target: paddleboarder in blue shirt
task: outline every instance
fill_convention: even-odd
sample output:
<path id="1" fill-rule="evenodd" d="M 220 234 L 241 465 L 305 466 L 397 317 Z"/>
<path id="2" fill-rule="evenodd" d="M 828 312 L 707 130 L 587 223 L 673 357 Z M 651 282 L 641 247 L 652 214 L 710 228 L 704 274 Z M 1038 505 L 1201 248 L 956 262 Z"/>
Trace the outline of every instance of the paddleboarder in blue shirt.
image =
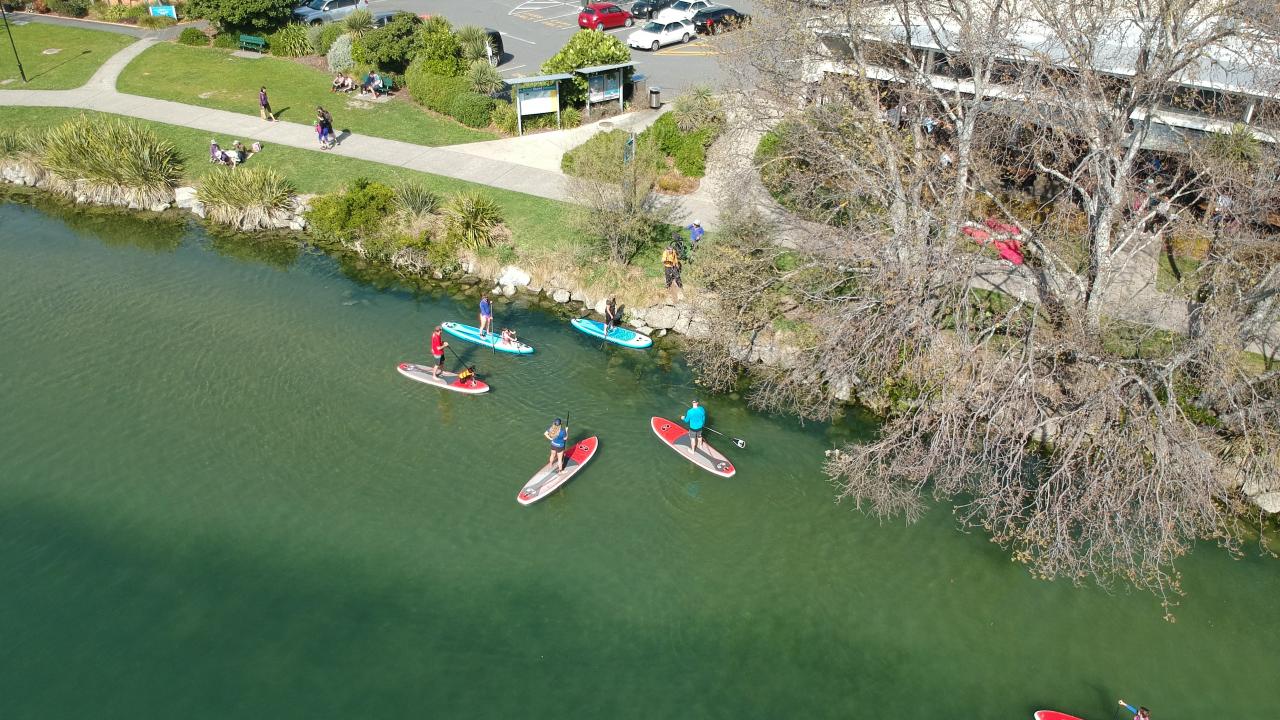
<path id="1" fill-rule="evenodd" d="M 558 472 L 564 471 L 564 452 L 568 435 L 568 426 L 559 418 L 555 418 L 553 423 L 544 434 L 551 444 L 551 451 L 548 462 L 557 464 Z"/>
<path id="2" fill-rule="evenodd" d="M 1140 707 L 1136 708 L 1128 704 L 1123 699 L 1119 700 L 1119 705 L 1123 707 L 1133 714 L 1135 720 L 1150 720 L 1150 711 L 1145 707 Z"/>
<path id="3" fill-rule="evenodd" d="M 607 337 L 617 325 L 617 310 L 615 298 L 611 297 L 606 301 L 604 316 L 605 314 L 604 332 Z"/>
<path id="4" fill-rule="evenodd" d="M 700 404 L 698 400 L 693 400 L 690 407 L 682 417 L 682 421 L 686 423 L 688 427 L 691 440 L 691 449 L 695 452 L 697 452 L 702 441 L 702 432 L 706 419 L 706 411 Z"/>
<path id="5" fill-rule="evenodd" d="M 487 295 L 483 295 L 480 301 L 479 308 L 480 331 L 486 335 L 491 334 L 492 322 L 493 318 L 491 302 Z"/>

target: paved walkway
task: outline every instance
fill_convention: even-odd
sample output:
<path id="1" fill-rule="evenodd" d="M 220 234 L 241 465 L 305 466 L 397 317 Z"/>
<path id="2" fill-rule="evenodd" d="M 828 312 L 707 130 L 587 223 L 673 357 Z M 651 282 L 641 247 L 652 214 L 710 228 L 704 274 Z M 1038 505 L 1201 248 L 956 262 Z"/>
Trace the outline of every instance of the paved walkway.
<path id="1" fill-rule="evenodd" d="M 573 202 L 563 173 L 559 171 L 560 157 L 566 149 L 576 146 L 598 131 L 610 128 L 597 123 L 578 129 L 443 148 L 421 146 L 405 142 L 341 132 L 338 146 L 329 153 L 438 175 L 555 200 Z M 122 93 L 114 89 L 117 78 L 133 59 L 160 40 L 150 36 L 130 45 L 108 59 L 85 85 L 73 90 L 0 90 L 0 105 L 21 106 L 64 107 L 104 112 L 208 131 L 212 137 L 240 138 L 319 152 L 312 126 L 282 121 L 269 124 L 254 116 Z M 689 198 L 684 201 L 687 216 L 701 218 L 705 227 L 714 227 L 715 205 L 704 198 Z M 626 115 L 625 126 L 641 129 L 657 118 L 657 112 Z M 613 123 L 623 127 L 621 117 Z"/>
<path id="2" fill-rule="evenodd" d="M 186 27 L 206 28 L 209 22 L 203 20 L 181 23 L 164 29 L 152 29 L 131 25 L 34 13 L 20 12 L 11 12 L 9 17 L 17 23 L 30 22 L 79 28 L 121 34 L 141 38 L 174 39 Z"/>

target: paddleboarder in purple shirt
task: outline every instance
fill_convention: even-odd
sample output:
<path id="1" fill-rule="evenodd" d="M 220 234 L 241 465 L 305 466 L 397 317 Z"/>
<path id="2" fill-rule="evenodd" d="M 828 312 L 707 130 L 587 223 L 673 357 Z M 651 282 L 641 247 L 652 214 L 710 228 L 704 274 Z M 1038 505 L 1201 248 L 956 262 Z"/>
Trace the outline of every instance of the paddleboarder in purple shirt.
<path id="1" fill-rule="evenodd" d="M 492 333 L 492 322 L 493 318 L 491 301 L 487 295 L 483 295 L 480 301 L 479 310 L 480 330 L 483 334 L 487 335 Z"/>

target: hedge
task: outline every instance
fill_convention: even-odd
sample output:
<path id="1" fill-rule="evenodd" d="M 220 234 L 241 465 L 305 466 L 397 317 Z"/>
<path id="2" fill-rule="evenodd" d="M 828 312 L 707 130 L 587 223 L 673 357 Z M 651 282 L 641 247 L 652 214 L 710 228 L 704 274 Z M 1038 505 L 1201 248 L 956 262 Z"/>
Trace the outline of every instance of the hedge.
<path id="1" fill-rule="evenodd" d="M 475 128 L 489 127 L 494 104 L 493 99 L 473 92 L 465 92 L 455 95 L 452 101 L 449 114 L 464 125 Z"/>
<path id="2" fill-rule="evenodd" d="M 471 93 L 469 81 L 464 77 L 449 77 L 433 74 L 426 69 L 430 65 L 419 59 L 411 63 L 404 76 L 411 97 L 420 104 L 439 113 L 448 115 L 452 113 L 454 99 L 459 95 Z"/>

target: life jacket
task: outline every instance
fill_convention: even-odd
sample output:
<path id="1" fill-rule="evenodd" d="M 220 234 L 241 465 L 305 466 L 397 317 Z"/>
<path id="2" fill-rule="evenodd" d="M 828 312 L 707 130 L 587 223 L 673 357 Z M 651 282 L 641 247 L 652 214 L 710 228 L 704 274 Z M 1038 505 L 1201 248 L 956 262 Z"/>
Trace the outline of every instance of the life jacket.
<path id="1" fill-rule="evenodd" d="M 675 267 L 678 263 L 678 256 L 674 249 L 669 249 L 664 251 L 662 260 L 664 267 Z"/>

